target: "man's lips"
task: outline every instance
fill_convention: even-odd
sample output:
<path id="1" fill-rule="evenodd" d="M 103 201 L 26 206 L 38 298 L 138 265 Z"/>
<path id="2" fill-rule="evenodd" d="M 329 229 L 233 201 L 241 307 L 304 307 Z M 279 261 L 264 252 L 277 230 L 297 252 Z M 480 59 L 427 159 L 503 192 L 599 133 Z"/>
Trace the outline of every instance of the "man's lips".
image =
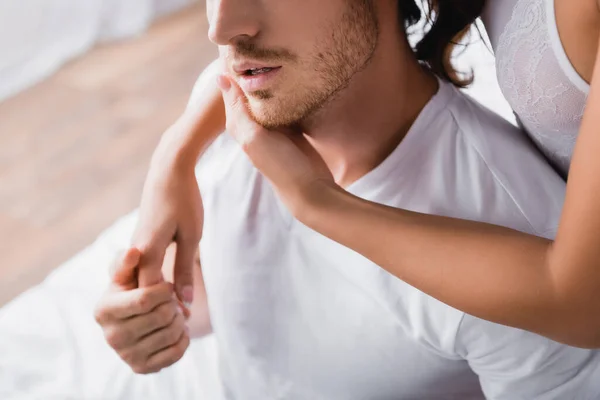
<path id="1" fill-rule="evenodd" d="M 269 72 L 281 68 L 281 66 L 276 66 L 257 63 L 250 63 L 249 62 L 245 63 L 233 64 L 233 71 L 239 76 L 254 76 Z"/>
<path id="2" fill-rule="evenodd" d="M 262 90 L 265 90 L 272 86 L 274 80 L 278 75 L 282 68 L 283 67 L 260 67 L 258 68 L 244 69 L 241 74 L 237 75 L 238 79 L 238 83 L 244 92 L 249 93 Z"/>

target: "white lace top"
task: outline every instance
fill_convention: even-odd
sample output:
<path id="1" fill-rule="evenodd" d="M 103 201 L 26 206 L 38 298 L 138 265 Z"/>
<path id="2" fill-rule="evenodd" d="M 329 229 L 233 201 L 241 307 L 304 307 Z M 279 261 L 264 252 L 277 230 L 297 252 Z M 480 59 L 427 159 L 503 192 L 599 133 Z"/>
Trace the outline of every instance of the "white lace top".
<path id="1" fill-rule="evenodd" d="M 488 5 L 482 17 L 496 56 L 497 75 L 501 90 L 514 111 L 521 125 L 560 173 L 566 178 L 574 146 L 581 122 L 590 85 L 582 79 L 570 62 L 561 43 L 556 23 L 554 8 L 554 0 L 488 0 Z"/>

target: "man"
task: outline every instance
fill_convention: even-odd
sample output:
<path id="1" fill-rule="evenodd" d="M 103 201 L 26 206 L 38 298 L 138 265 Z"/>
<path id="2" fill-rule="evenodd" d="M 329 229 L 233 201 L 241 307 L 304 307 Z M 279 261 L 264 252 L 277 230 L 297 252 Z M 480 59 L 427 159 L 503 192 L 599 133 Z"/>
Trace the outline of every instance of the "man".
<path id="1" fill-rule="evenodd" d="M 224 134 L 204 154 L 197 170 L 205 215 L 201 257 L 208 304 L 192 311 L 192 319 L 208 307 L 212 329 L 218 342 L 221 378 L 228 399 L 481 399 L 591 399 L 600 398 L 600 354 L 594 351 L 571 348 L 526 332 L 480 320 L 452 308 L 412 288 L 354 252 L 305 227 L 292 217 L 266 179 L 254 168 L 236 141 Z M 565 190 L 564 183 L 517 130 L 437 78 L 417 61 L 406 39 L 399 6 L 410 0 L 208 0 L 211 40 L 218 44 L 233 84 L 222 83 L 229 111 L 245 112 L 237 106 L 246 98 L 250 118 L 268 128 L 288 128 L 304 132 L 339 184 L 358 197 L 399 208 L 493 223 L 540 235 L 554 234 Z M 171 308 L 162 306 L 171 294 L 162 284 L 150 289 L 143 308 L 126 313 L 131 334 L 131 318 L 153 320 L 153 328 L 128 341 L 118 334 L 123 329 L 111 310 L 123 310 L 118 291 L 106 297 L 96 317 L 111 334 L 112 344 L 132 366 L 147 353 L 152 367 L 135 369 L 141 373 L 156 370 L 185 351 L 187 335 L 181 333 L 184 319 Z M 126 271 L 135 267 L 138 255 L 129 253 L 120 267 Z M 160 340 L 152 333 L 176 320 Z M 243 142 L 243 131 L 235 131 L 237 139 Z M 208 327 L 207 313 L 199 326 Z"/>

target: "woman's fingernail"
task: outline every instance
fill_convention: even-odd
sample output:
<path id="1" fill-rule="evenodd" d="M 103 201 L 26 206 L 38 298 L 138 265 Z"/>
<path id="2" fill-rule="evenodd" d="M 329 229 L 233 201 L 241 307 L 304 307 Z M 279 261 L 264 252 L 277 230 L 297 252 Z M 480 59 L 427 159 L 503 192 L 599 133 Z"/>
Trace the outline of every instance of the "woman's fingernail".
<path id="1" fill-rule="evenodd" d="M 181 292 L 182 298 L 183 303 L 187 306 L 193 302 L 193 298 L 194 294 L 193 287 L 190 285 L 183 287 Z"/>
<path id="2" fill-rule="evenodd" d="M 228 78 L 223 75 L 219 75 L 217 79 L 217 83 L 220 89 L 224 91 L 228 91 L 231 87 L 231 83 Z"/>

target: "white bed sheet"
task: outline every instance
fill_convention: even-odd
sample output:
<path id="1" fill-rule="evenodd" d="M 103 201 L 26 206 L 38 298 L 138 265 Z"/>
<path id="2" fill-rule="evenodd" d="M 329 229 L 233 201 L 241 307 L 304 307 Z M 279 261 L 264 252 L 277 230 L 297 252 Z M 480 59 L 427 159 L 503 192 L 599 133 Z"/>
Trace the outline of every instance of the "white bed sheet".
<path id="1" fill-rule="evenodd" d="M 135 376 L 106 344 L 92 316 L 94 306 L 108 282 L 108 267 L 117 251 L 127 246 L 138 215 L 134 212 L 116 223 L 101 235 L 95 243 L 56 270 L 45 282 L 22 295 L 0 311 L 0 400 L 36 400 L 69 399 L 84 400 L 143 399 L 214 400 L 220 398 L 217 370 L 217 357 L 213 337 L 196 341 L 182 360 L 171 368 L 151 376 Z M 474 68 L 476 73 L 476 83 L 467 91 L 490 108 L 513 121 L 511 110 L 502 97 L 496 82 L 492 55 L 482 43 L 476 43 L 457 62 L 463 69 Z"/>
<path id="2" fill-rule="evenodd" d="M 94 306 L 108 283 L 108 268 L 114 255 L 128 244 L 137 216 L 135 212 L 120 220 L 102 234 L 95 243 L 59 268 L 40 285 L 30 290 L 0 310 L 0 399 L 5 400 L 124 400 L 147 399 L 151 400 L 182 399 L 212 400 L 220 398 L 215 347 L 213 338 L 194 340 L 184 358 L 174 366 L 159 373 L 146 376 L 134 375 L 128 367 L 105 342 L 101 330 L 92 317 Z"/>

